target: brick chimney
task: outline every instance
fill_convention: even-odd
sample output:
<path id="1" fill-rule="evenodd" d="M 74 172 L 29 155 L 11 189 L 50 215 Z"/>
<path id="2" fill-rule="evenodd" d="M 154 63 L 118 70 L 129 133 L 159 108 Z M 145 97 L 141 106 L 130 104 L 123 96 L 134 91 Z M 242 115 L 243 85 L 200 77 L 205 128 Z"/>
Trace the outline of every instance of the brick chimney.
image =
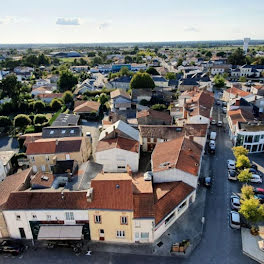
<path id="1" fill-rule="evenodd" d="M 235 102 L 235 106 L 240 106 L 240 100 L 238 98 Z"/>
<path id="2" fill-rule="evenodd" d="M 194 137 L 195 136 L 191 135 L 189 136 L 189 140 L 193 141 Z"/>

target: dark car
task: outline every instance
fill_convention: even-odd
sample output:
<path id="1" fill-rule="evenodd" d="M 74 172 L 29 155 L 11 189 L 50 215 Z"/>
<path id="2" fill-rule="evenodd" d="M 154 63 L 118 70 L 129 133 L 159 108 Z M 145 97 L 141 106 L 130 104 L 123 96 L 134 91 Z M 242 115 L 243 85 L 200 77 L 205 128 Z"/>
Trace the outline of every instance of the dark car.
<path id="1" fill-rule="evenodd" d="M 260 201 L 260 203 L 264 203 L 264 194 L 255 194 L 254 197 Z"/>
<path id="2" fill-rule="evenodd" d="M 264 188 L 254 188 L 254 193 L 257 194 L 264 194 Z"/>
<path id="3" fill-rule="evenodd" d="M 14 255 L 18 255 L 22 253 L 25 249 L 25 247 L 21 242 L 17 241 L 7 240 L 2 240 L 4 241 L 0 242 L 0 253 L 10 253 Z"/>
<path id="4" fill-rule="evenodd" d="M 251 167 L 249 170 L 250 173 L 259 175 L 258 169 L 257 171 L 256 169 Z"/>
<path id="5" fill-rule="evenodd" d="M 256 170 L 257 172 L 258 170 L 258 169 L 257 165 L 253 164 L 251 164 L 251 168 Z"/>
<path id="6" fill-rule="evenodd" d="M 210 188 L 212 184 L 212 180 L 211 177 L 206 177 L 205 176 L 204 181 L 203 183 L 205 187 Z"/>

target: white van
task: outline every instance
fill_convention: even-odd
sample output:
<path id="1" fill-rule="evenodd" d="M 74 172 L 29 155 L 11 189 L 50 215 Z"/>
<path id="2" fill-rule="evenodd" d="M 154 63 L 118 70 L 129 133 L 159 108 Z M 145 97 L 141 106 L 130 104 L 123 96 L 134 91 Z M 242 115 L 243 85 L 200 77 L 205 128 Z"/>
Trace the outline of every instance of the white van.
<path id="1" fill-rule="evenodd" d="M 216 132 L 211 132 L 210 135 L 210 140 L 216 140 Z"/>

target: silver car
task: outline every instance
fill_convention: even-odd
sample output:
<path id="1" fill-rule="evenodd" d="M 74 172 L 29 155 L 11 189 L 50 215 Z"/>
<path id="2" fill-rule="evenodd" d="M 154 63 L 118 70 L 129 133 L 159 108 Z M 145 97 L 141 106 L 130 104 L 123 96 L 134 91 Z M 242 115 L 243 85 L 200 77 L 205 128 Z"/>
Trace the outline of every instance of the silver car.
<path id="1" fill-rule="evenodd" d="M 241 226 L 240 221 L 240 217 L 239 213 L 235 211 L 231 211 L 230 214 L 229 221 L 230 219 L 230 227 L 234 229 L 240 229 Z"/>
<path id="2" fill-rule="evenodd" d="M 240 208 L 240 204 L 241 206 L 240 202 L 240 198 L 239 197 L 235 195 L 231 195 L 230 201 L 231 205 L 231 209 L 234 210 L 239 210 Z"/>

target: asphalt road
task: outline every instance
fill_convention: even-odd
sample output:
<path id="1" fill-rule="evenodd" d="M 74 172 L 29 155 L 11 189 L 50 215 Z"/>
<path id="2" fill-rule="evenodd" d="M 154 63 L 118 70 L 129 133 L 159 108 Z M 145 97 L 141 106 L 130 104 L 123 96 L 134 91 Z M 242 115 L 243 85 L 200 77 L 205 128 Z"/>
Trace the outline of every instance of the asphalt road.
<path id="1" fill-rule="evenodd" d="M 210 157 L 210 173 L 213 178 L 213 183 L 212 188 L 208 190 L 207 197 L 205 215 L 205 227 L 203 237 L 201 242 L 190 257 L 186 259 L 171 257 L 143 256 L 124 254 L 113 254 L 109 253 L 95 252 L 90 256 L 81 255 L 77 256 L 72 253 L 70 249 L 39 249 L 35 251 L 31 249 L 19 258 L 5 255 L 0 257 L 0 263 L 11 264 L 19 263 L 22 264 L 40 263 L 50 264 L 61 263 L 65 264 L 76 263 L 91 263 L 95 264 L 99 263 L 128 264 L 136 264 L 147 263 L 160 264 L 164 263 L 168 264 L 172 263 L 175 264 L 197 264 L 201 263 L 206 264 L 250 264 L 257 263 L 244 255 L 241 250 L 241 238 L 240 231 L 229 228 L 230 195 L 234 192 L 238 192 L 241 185 L 236 182 L 229 182 L 227 179 L 227 168 L 226 163 L 227 159 L 233 158 L 231 149 L 232 145 L 224 128 L 214 128 L 217 132 L 216 153 Z M 225 121 L 219 107 L 213 112 L 217 121 L 219 117 Z"/>

